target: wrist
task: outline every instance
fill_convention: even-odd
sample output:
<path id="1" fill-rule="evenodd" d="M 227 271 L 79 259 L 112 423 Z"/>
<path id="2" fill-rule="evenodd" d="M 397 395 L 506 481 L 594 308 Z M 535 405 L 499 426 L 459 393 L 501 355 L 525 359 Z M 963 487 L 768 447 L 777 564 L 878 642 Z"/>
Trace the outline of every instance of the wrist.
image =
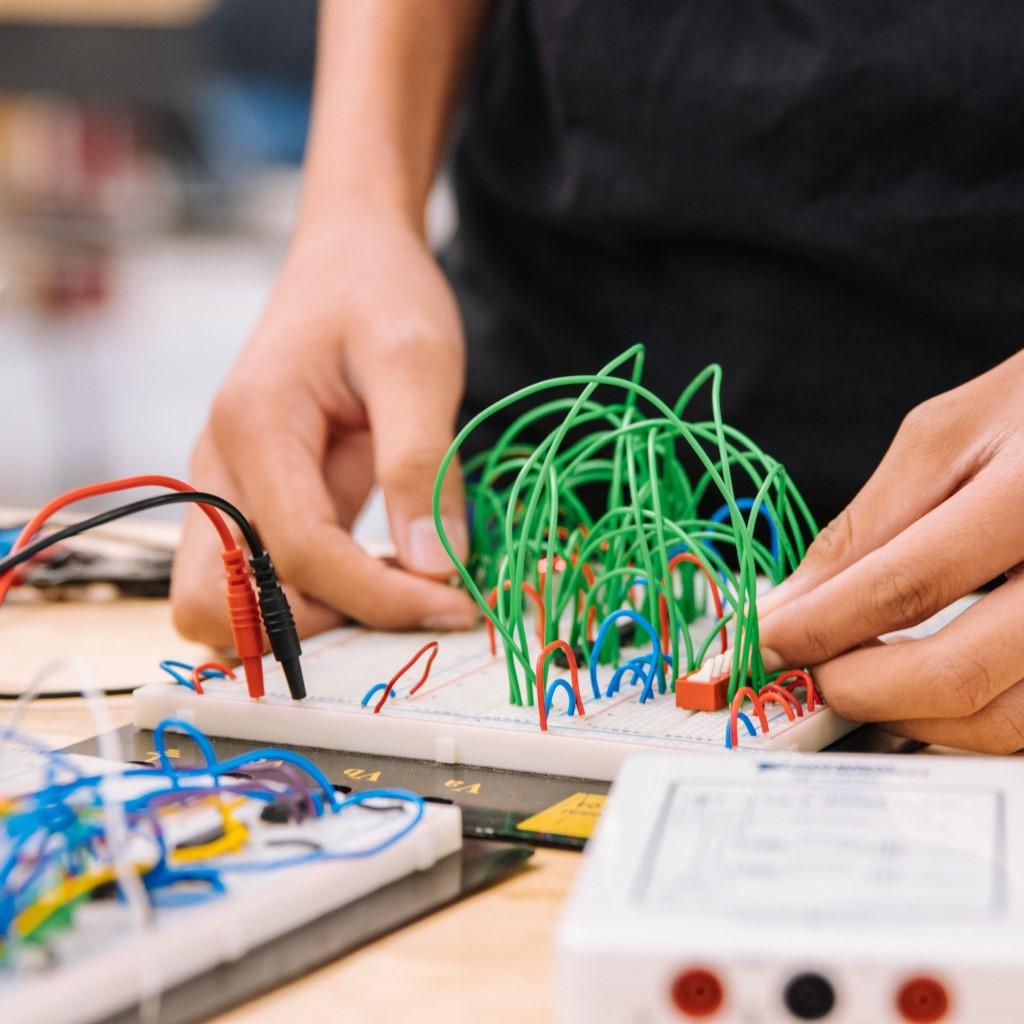
<path id="1" fill-rule="evenodd" d="M 337 160 L 331 169 L 324 168 L 314 159 L 307 166 L 296 224 L 296 235 L 319 235 L 324 229 L 333 230 L 347 223 L 372 222 L 377 229 L 392 227 L 424 236 L 424 214 L 429 183 L 414 181 L 395 152 L 389 153 L 384 145 L 377 145 L 373 153 L 359 151 Z"/>
<path id="2" fill-rule="evenodd" d="M 424 254 L 429 254 L 424 233 L 411 225 L 404 211 L 389 203 L 357 202 L 353 196 L 338 197 L 328 205 L 316 207 L 296 221 L 282 275 L 294 280 L 296 276 L 309 282 L 322 281 L 325 272 L 333 276 L 357 272 L 376 258 L 382 258 L 397 245 L 405 252 L 410 245 L 422 248 Z"/>

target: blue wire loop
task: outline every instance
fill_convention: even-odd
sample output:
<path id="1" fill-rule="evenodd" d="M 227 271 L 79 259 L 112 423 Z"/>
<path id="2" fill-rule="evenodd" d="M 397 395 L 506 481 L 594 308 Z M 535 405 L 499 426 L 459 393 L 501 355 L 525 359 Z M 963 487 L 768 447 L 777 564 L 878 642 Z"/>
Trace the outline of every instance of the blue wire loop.
<path id="1" fill-rule="evenodd" d="M 380 691 L 387 689 L 387 683 L 380 682 L 374 685 L 366 692 L 360 702 L 361 706 L 365 708 L 373 697 Z M 395 689 L 392 689 L 389 695 L 389 699 L 395 698 Z"/>
<path id="2" fill-rule="evenodd" d="M 660 693 L 664 694 L 666 690 L 662 652 L 658 635 L 651 623 L 645 617 L 630 609 L 618 609 L 610 614 L 602 623 L 590 652 L 589 665 L 589 673 L 594 699 L 601 699 L 600 685 L 597 678 L 598 658 L 608 631 L 617 620 L 624 617 L 633 621 L 645 631 L 652 642 L 653 655 L 647 655 L 648 659 L 653 658 L 655 671 L 648 672 L 644 677 L 644 685 L 639 702 L 644 703 L 653 696 L 653 681 L 656 674 Z"/>
<path id="3" fill-rule="evenodd" d="M 179 787 L 178 776 L 186 773 L 174 769 L 166 749 L 165 733 L 168 728 L 172 728 L 189 736 L 203 755 L 206 767 L 204 771 L 208 772 L 217 781 L 217 756 L 211 743 L 207 737 L 190 723 L 177 718 L 167 718 L 160 721 L 154 730 L 154 749 L 157 754 L 163 771 L 169 774 L 173 788 Z"/>
<path id="4" fill-rule="evenodd" d="M 381 788 L 352 794 L 337 806 L 336 814 L 373 800 L 395 800 L 413 804 L 414 811 L 409 821 L 399 830 L 372 846 L 353 851 L 335 852 L 314 851 L 270 862 L 246 862 L 223 864 L 219 870 L 241 873 L 290 867 L 314 861 L 359 859 L 376 855 L 398 842 L 419 823 L 425 812 L 425 802 L 422 797 L 408 790 L 393 788 Z"/>
<path id="5" fill-rule="evenodd" d="M 292 764 L 313 779 L 322 790 L 329 806 L 336 812 L 340 807 L 333 786 L 321 770 L 310 760 L 288 749 L 268 747 L 252 750 L 224 761 L 217 761 L 212 745 L 206 736 L 192 725 L 180 719 L 167 718 L 161 721 L 154 731 L 154 748 L 160 761 L 161 770 L 170 778 L 176 789 L 180 779 L 200 775 L 210 775 L 216 780 L 220 774 L 227 774 L 255 761 L 266 760 L 277 760 Z M 206 764 L 201 767 L 175 770 L 166 751 L 165 731 L 170 728 L 184 733 L 192 739 L 203 753 Z M 151 775 L 152 769 L 141 769 L 124 772 L 126 776 Z"/>
<path id="6" fill-rule="evenodd" d="M 571 717 L 577 710 L 576 698 L 569 681 L 564 678 L 558 678 L 547 685 L 545 697 L 545 713 L 550 717 L 553 701 L 556 690 L 563 690 L 567 695 L 568 704 L 567 715 Z"/>
<path id="7" fill-rule="evenodd" d="M 737 716 L 738 722 L 742 722 L 745 726 L 750 737 L 756 736 L 756 730 L 750 718 L 744 712 L 740 711 Z M 731 722 L 727 720 L 725 730 L 725 745 L 726 749 L 732 749 L 731 732 Z"/>
<path id="8" fill-rule="evenodd" d="M 605 696 L 610 697 L 616 695 L 620 688 L 622 678 L 626 673 L 631 671 L 633 675 L 629 685 L 635 686 L 640 682 L 647 683 L 650 671 L 650 655 L 634 658 L 617 668 L 609 683 Z"/>
<path id="9" fill-rule="evenodd" d="M 758 508 L 758 514 L 767 522 L 770 532 L 770 551 L 773 562 L 777 562 L 779 554 L 779 540 L 778 529 L 767 504 L 762 501 Z M 730 509 L 728 504 L 723 504 L 709 517 L 711 523 L 724 523 L 730 516 Z M 735 503 L 738 510 L 743 511 L 748 511 L 753 508 L 754 499 L 749 497 L 736 499 Z M 711 539 L 706 539 L 705 544 L 713 550 L 717 551 Z"/>

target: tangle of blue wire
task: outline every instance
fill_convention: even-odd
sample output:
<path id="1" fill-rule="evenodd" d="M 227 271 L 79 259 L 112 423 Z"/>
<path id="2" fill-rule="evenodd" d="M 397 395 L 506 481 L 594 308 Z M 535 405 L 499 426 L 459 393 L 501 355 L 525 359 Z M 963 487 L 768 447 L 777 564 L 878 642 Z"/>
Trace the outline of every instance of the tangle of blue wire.
<path id="1" fill-rule="evenodd" d="M 423 818 L 426 803 L 417 793 L 397 788 L 368 789 L 339 801 L 332 783 L 313 762 L 288 749 L 265 747 L 220 761 L 207 735 L 181 719 L 163 719 L 153 732 L 158 765 L 122 771 L 120 778 L 166 779 L 170 787 L 152 790 L 122 802 L 128 820 L 150 824 L 157 849 L 156 864 L 141 876 L 153 904 L 163 907 L 191 906 L 226 892 L 221 873 L 269 871 L 320 861 L 360 859 L 375 856 L 403 839 Z M 390 800 L 413 806 L 400 828 L 369 847 L 346 850 L 315 850 L 263 861 L 233 861 L 230 854 L 212 858 L 204 865 L 172 866 L 154 802 L 172 792 L 178 800 L 231 793 L 270 803 L 293 792 L 293 787 L 277 790 L 235 779 L 227 786 L 220 780 L 251 765 L 267 761 L 288 763 L 311 779 L 309 795 L 317 816 L 336 815 L 372 801 Z M 116 776 L 83 774 L 74 762 L 26 737 L 7 729 L 0 740 L 16 740 L 47 757 L 46 783 L 38 791 L 16 798 L 17 809 L 0 819 L 0 826 L 10 847 L 0 867 L 0 940 L 4 939 L 21 908 L 33 899 L 37 883 L 63 862 L 65 872 L 76 870 L 85 851 L 95 854 L 105 849 L 104 828 L 82 821 L 82 812 L 104 807 L 103 784 Z M 185 733 L 197 747 L 204 763 L 195 767 L 175 767 L 167 750 L 167 732 Z M 10 885 L 11 877 L 30 855 L 31 868 L 13 889 Z M 206 885 L 205 891 L 173 891 L 181 882 Z M 178 678 L 171 668 L 191 669 L 184 663 L 173 663 L 165 669 Z M 57 781 L 57 772 L 63 770 L 73 777 L 67 781 Z"/>

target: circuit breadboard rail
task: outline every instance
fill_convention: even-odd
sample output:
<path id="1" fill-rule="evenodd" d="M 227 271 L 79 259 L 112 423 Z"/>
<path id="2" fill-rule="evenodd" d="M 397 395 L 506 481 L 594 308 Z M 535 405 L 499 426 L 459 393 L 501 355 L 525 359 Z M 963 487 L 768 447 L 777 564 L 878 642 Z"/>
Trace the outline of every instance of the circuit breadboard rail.
<path id="1" fill-rule="evenodd" d="M 381 633 L 344 627 L 307 642 L 303 660 L 308 696 L 301 704 L 290 700 L 284 678 L 272 662 L 265 666 L 266 696 L 258 702 L 249 700 L 240 684 L 221 678 L 206 678 L 202 696 L 172 681 L 144 686 L 133 695 L 135 725 L 148 729 L 167 716 L 182 718 L 215 736 L 582 778 L 611 780 L 627 755 L 640 751 L 724 751 L 730 711 L 692 712 L 678 708 L 669 694 L 641 705 L 637 685 L 623 684 L 614 697 L 588 701 L 586 715 L 568 715 L 566 697 L 559 695 L 543 731 L 538 728 L 538 708 L 508 703 L 505 660 L 490 654 L 484 630 L 443 636 L 427 682 L 410 694 L 420 674 L 414 670 L 395 687 L 378 715 L 374 713 L 375 702 L 362 703 L 370 687 L 391 677 L 395 667 L 435 637 L 429 634 Z M 821 704 L 790 721 L 783 704 L 768 704 L 765 709 L 769 732 L 742 736 L 739 750 L 820 750 L 855 727 Z M 606 665 L 597 671 L 603 693 L 615 670 Z"/>

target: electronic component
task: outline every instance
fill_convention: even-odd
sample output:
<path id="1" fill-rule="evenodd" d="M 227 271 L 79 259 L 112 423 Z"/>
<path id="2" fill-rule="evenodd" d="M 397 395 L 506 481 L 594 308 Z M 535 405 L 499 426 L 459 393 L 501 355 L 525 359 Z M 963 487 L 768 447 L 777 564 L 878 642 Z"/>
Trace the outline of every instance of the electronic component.
<path id="1" fill-rule="evenodd" d="M 1018 1018 L 1018 980 L 1024 964 L 1024 763 L 1013 759 L 820 755 L 760 751 L 753 757 L 644 755 L 627 760 L 613 787 L 558 927 L 555 993 L 560 1024 L 709 1021 L 713 1024 L 792 1024 L 797 1021 L 824 1021 L 828 1024 L 1008 1024 Z"/>
<path id="2" fill-rule="evenodd" d="M 416 638 L 404 664 L 390 652 L 410 640 L 345 629 L 319 639 L 305 668 L 315 664 L 316 680 L 301 717 L 277 705 L 281 692 L 268 665 L 266 699 L 252 707 L 228 680 L 145 688 L 135 696 L 135 724 L 148 728 L 161 717 L 183 715 L 216 734 L 501 768 L 609 779 L 628 752 L 646 748 L 694 749 L 780 746 L 818 750 L 853 727 L 825 707 L 808 674 L 798 667 L 777 682 L 767 675 L 756 640 L 757 590 L 780 581 L 797 566 L 816 530 L 814 519 L 780 464 L 723 421 L 720 366 L 710 365 L 688 384 L 671 407 L 640 383 L 645 350 L 635 345 L 596 373 L 551 379 L 523 389 L 478 414 L 460 431 L 439 467 L 433 500 L 436 526 L 463 584 L 485 614 L 487 645 L 476 635 Z M 464 468 L 470 512 L 471 558 L 464 565 L 446 539 L 439 503 L 446 475 L 468 437 L 487 420 L 518 402 L 530 402 L 492 448 L 466 460 Z M 254 548 L 253 570 L 260 585 L 263 619 L 292 697 L 300 696 L 292 673 L 298 654 L 273 638 L 279 611 Z M 538 444 L 529 435 L 541 417 L 557 424 Z M 694 419 L 687 409 L 707 397 L 711 419 Z M 424 656 L 422 675 L 411 687 L 403 675 Z"/>
<path id="3" fill-rule="evenodd" d="M 461 849 L 461 817 L 457 806 L 426 803 L 415 794 L 395 789 L 368 790 L 341 798 L 314 764 L 291 751 L 263 750 L 217 761 L 209 741 L 185 722 L 160 724 L 153 737 L 159 764 L 140 768 L 43 751 L 23 737 L 0 738 L 0 1021 L 44 1020 L 54 1024 L 103 1020 L 151 1000 L 162 991 L 225 964 L 413 872 L 426 870 Z M 187 732 L 203 754 L 203 762 L 195 767 L 172 760 L 164 742 L 170 727 Z"/>
<path id="4" fill-rule="evenodd" d="M 696 711 L 717 711 L 727 707 L 731 660 L 728 654 L 720 654 L 710 658 L 696 670 L 689 673 L 676 681 L 676 704 L 679 708 Z"/>
<path id="5" fill-rule="evenodd" d="M 183 674 L 171 672 L 177 683 L 149 685 L 134 691 L 133 714 L 136 727 L 151 728 L 164 717 L 184 717 L 217 736 L 578 778 L 611 780 L 628 755 L 645 751 L 727 751 L 729 745 L 756 756 L 767 749 L 818 751 L 856 727 L 822 703 L 807 673 L 790 669 L 766 684 L 755 707 L 748 694 L 737 692 L 730 707 L 711 712 L 679 709 L 670 693 L 640 703 L 640 681 L 627 676 L 609 696 L 615 674 L 638 658 L 637 647 L 620 650 L 619 665 L 589 665 L 578 673 L 586 714 L 570 713 L 576 692 L 564 679 L 549 683 L 541 706 L 509 706 L 505 661 L 490 651 L 485 630 L 448 634 L 436 641 L 430 634 L 382 633 L 348 626 L 309 640 L 304 660 L 309 697 L 299 705 L 291 701 L 279 666 L 266 662 L 266 698 L 250 702 L 240 687 L 228 679 L 203 677 L 203 696 L 192 692 Z M 959 600 L 904 635 L 923 637 L 943 627 L 977 600 L 972 596 Z M 738 743 L 731 743 L 731 729 L 742 722 L 745 731 Z M 545 704 L 545 729 L 541 729 L 540 710 Z"/>
<path id="6" fill-rule="evenodd" d="M 151 728 L 164 717 L 186 717 L 210 735 L 592 779 L 612 779 L 627 755 L 644 750 L 712 750 L 723 752 L 731 711 L 691 712 L 677 708 L 670 692 L 640 704 L 641 683 L 626 676 L 608 697 L 617 666 L 595 666 L 593 681 L 588 668 L 579 672 L 585 714 L 569 713 L 571 690 L 548 683 L 546 729 L 540 729 L 540 707 L 509 705 L 505 659 L 491 655 L 484 630 L 444 635 L 438 642 L 432 634 L 382 633 L 348 626 L 308 640 L 303 660 L 308 696 L 300 705 L 291 701 L 283 674 L 271 660 L 265 664 L 265 697 L 259 702 L 248 700 L 243 687 L 229 679 L 204 677 L 202 695 L 172 681 L 144 686 L 133 694 L 134 723 L 141 728 Z M 756 752 L 768 748 L 819 750 L 855 727 L 819 703 L 791 721 L 780 704 L 768 704 L 763 708 L 769 732 L 742 736 L 738 750 Z M 638 651 L 628 647 L 620 655 L 621 664 L 629 664 Z M 422 668 L 428 650 L 435 654 L 426 680 Z M 381 696 L 392 678 L 396 681 L 387 700 Z M 396 678 L 400 665 L 409 670 Z"/>

